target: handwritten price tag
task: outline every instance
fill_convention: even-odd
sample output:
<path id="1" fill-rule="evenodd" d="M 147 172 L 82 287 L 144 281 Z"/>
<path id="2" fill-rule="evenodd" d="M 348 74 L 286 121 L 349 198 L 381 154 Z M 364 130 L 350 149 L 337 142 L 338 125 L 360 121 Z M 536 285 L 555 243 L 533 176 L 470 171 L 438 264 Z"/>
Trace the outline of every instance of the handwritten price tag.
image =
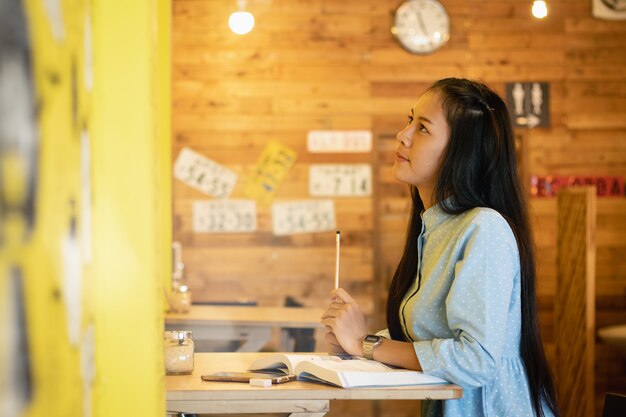
<path id="1" fill-rule="evenodd" d="M 365 130 L 344 131 L 324 130 L 316 130 L 314 131 L 309 131 L 307 137 L 307 148 L 309 152 L 314 153 L 366 153 L 371 151 L 372 147 L 372 132 Z"/>
<path id="2" fill-rule="evenodd" d="M 256 205 L 255 201 L 249 200 L 214 200 L 212 201 L 194 201 L 192 206 L 193 216 L 193 231 L 197 233 L 226 233 L 253 232 L 257 230 L 256 217 Z"/>
<path id="3" fill-rule="evenodd" d="M 332 200 L 307 200 L 305 201 L 299 201 L 283 203 L 274 203 L 272 206 L 272 215 L 273 233 L 276 235 L 287 235 L 303 233 L 313 233 L 317 232 L 330 231 L 335 229 L 335 215 L 334 204 Z"/>
<path id="4" fill-rule="evenodd" d="M 266 205 L 272 201 L 278 187 L 284 180 L 289 170 L 295 161 L 297 156 L 296 152 L 278 142 L 272 141 L 263 150 L 252 174 L 247 181 L 243 191 L 246 196 L 255 200 L 261 205 Z"/>
<path id="5" fill-rule="evenodd" d="M 332 196 L 351 197 L 370 196 L 372 192 L 372 170 L 370 164 L 321 164 L 319 165 L 311 165 L 309 171 L 309 193 L 313 196 Z"/>
<path id="6" fill-rule="evenodd" d="M 231 193 L 237 180 L 237 176 L 235 172 L 215 162 L 188 148 L 183 148 L 180 152 L 174 166 L 174 177 L 188 185 L 208 195 L 219 198 L 227 198 Z"/>

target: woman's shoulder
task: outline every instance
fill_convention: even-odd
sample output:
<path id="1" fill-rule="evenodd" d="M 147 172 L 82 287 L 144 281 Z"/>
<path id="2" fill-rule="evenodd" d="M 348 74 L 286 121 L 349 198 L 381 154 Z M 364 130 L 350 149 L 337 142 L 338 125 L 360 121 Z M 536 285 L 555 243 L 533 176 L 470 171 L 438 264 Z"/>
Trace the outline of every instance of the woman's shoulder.
<path id="1" fill-rule="evenodd" d="M 511 227 L 503 215 L 496 210 L 486 207 L 476 207 L 465 212 L 461 215 L 463 218 L 463 224 L 469 229 L 474 230 L 483 234 L 492 234 L 507 235 L 514 238 L 513 232 Z"/>
<path id="2" fill-rule="evenodd" d="M 475 223 L 501 223 L 508 224 L 505 219 L 503 215 L 496 210 L 488 207 L 475 207 L 475 208 L 468 210 L 462 214 L 466 219 L 471 221 Z"/>
<path id="3" fill-rule="evenodd" d="M 487 249 L 489 253 L 493 254 L 503 252 L 514 253 L 518 250 L 516 238 L 511 227 L 503 215 L 494 209 L 483 207 L 478 207 L 468 210 L 462 214 L 461 241 L 471 244 L 474 248 L 479 247 Z"/>

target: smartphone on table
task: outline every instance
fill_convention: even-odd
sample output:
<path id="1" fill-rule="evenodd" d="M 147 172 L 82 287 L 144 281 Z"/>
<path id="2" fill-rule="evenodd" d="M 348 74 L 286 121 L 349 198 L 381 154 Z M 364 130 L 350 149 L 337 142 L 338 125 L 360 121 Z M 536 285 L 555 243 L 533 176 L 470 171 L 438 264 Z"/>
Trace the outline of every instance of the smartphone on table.
<path id="1" fill-rule="evenodd" d="M 206 374 L 201 376 L 201 380 L 208 381 L 248 382 L 252 379 L 267 379 L 271 380 L 272 384 L 278 384 L 296 380 L 296 375 L 275 374 L 254 372 L 215 372 L 217 373 Z"/>

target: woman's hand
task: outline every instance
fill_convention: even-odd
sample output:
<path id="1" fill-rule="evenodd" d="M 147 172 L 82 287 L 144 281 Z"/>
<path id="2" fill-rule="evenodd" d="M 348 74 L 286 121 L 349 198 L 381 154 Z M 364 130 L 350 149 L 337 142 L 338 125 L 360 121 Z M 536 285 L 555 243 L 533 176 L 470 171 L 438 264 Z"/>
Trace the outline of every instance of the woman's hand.
<path id="1" fill-rule="evenodd" d="M 347 353 L 341 346 L 338 341 L 336 337 L 329 327 L 327 326 L 328 331 L 325 335 L 325 340 L 329 343 L 330 347 L 329 353 L 336 355 L 345 354 Z"/>
<path id="2" fill-rule="evenodd" d="M 330 330 L 325 339 L 330 343 L 333 350 L 340 347 L 349 354 L 358 356 L 362 356 L 362 342 L 364 337 L 367 333 L 364 316 L 359 307 L 351 296 L 342 288 L 338 288 L 331 293 L 332 301 L 327 310 L 322 316 L 321 322 Z"/>

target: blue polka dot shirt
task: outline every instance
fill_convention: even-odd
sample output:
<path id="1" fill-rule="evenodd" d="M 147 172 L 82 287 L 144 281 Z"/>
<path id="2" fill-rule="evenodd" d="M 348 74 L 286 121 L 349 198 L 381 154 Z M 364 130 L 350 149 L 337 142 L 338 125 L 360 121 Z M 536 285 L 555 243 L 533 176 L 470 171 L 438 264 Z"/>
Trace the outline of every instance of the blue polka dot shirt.
<path id="1" fill-rule="evenodd" d="M 526 374 L 519 350 L 521 334 L 520 279 L 519 253 L 514 235 L 506 220 L 496 211 L 488 208 L 476 208 L 459 215 L 448 215 L 435 205 L 422 213 L 423 226 L 418 243 L 419 266 L 415 282 L 405 296 L 399 314 L 404 331 L 414 342 L 414 348 L 424 373 L 443 378 L 463 388 L 463 399 L 422 402 L 422 417 L 445 416 L 534 417 Z M 553 415 L 544 405 L 544 412 L 547 417 Z"/>

